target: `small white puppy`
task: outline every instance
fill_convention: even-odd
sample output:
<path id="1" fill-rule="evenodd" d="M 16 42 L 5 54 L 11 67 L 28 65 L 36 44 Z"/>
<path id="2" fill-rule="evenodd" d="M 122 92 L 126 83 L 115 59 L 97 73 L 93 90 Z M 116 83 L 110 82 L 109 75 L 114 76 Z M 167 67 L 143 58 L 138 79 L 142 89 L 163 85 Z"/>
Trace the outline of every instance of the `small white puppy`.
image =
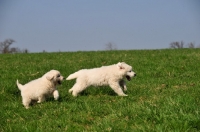
<path id="1" fill-rule="evenodd" d="M 30 104 L 33 100 L 37 101 L 39 103 L 43 102 L 47 96 L 52 95 L 53 95 L 55 100 L 57 100 L 59 98 L 59 94 L 57 88 L 55 87 L 63 81 L 63 76 L 61 76 L 60 72 L 56 70 L 51 70 L 45 74 L 40 78 L 34 80 L 24 85 L 20 84 L 17 79 L 17 85 L 20 91 L 21 91 L 22 101 L 22 102 L 26 109 L 28 109 Z"/>
<path id="2" fill-rule="evenodd" d="M 77 96 L 77 95 L 88 87 L 92 85 L 93 86 L 99 86 L 108 85 L 120 96 L 127 96 L 123 91 L 121 88 L 122 87 L 125 91 L 127 90 L 125 82 L 123 79 L 126 78 L 129 82 L 133 76 L 137 76 L 136 75 L 132 70 L 132 67 L 127 64 L 124 62 L 118 62 L 120 63 L 108 66 L 103 66 L 99 68 L 90 69 L 86 69 L 80 70 L 68 76 L 66 79 L 67 80 L 75 79 L 76 77 L 76 82 L 73 87 L 69 90 L 69 93 L 72 93 L 73 96 Z"/>

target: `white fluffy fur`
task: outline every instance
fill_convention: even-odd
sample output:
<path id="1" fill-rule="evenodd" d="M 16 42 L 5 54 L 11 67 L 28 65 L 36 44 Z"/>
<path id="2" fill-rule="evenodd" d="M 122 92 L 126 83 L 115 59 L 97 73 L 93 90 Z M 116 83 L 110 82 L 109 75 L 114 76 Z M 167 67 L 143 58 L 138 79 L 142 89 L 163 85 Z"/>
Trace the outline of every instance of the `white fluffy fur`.
<path id="1" fill-rule="evenodd" d="M 21 91 L 22 101 L 23 105 L 28 109 L 32 101 L 35 100 L 39 103 L 43 102 L 47 96 L 53 95 L 53 96 L 56 101 L 59 97 L 59 93 L 56 87 L 59 83 L 60 84 L 63 79 L 63 76 L 61 76 L 59 71 L 55 70 L 51 70 L 45 74 L 40 78 L 34 80 L 24 85 L 20 84 L 17 79 L 17 85 L 20 91 Z"/>
<path id="2" fill-rule="evenodd" d="M 137 75 L 132 71 L 132 67 L 127 64 L 124 62 L 118 62 L 120 63 L 108 66 L 103 66 L 99 68 L 90 69 L 86 69 L 80 70 L 68 76 L 66 80 L 76 79 L 76 83 L 74 85 L 69 91 L 73 96 L 77 96 L 77 95 L 88 87 L 92 85 L 93 86 L 99 86 L 108 85 L 120 96 L 127 96 L 123 91 L 121 88 L 122 86 L 125 91 L 127 90 L 125 82 L 123 79 L 126 77 L 130 81 L 131 78 Z"/>

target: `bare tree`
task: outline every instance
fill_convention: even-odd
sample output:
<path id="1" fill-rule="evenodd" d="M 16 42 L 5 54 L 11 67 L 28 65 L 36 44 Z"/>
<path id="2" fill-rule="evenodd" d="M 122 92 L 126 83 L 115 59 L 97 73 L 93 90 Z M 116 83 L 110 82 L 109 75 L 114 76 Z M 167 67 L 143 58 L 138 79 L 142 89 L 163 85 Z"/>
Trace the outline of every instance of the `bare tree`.
<path id="1" fill-rule="evenodd" d="M 10 45 L 14 42 L 16 42 L 12 39 L 7 39 L 3 42 L 0 42 L 0 52 L 3 53 L 10 53 Z"/>
<path id="2" fill-rule="evenodd" d="M 175 48 L 173 49 L 178 48 L 184 48 L 184 44 L 182 40 L 181 42 L 173 42 L 170 44 L 170 48 Z"/>
<path id="3" fill-rule="evenodd" d="M 195 48 L 195 44 L 191 42 L 191 43 L 188 44 L 188 48 Z"/>
<path id="4" fill-rule="evenodd" d="M 117 46 L 110 42 L 107 44 L 106 45 L 106 50 L 117 50 Z"/>

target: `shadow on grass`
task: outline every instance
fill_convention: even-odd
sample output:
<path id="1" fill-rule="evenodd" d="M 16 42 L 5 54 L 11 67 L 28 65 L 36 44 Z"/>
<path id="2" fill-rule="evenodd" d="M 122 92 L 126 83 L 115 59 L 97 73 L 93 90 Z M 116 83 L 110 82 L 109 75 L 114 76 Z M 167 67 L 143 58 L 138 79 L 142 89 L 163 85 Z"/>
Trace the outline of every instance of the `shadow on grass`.
<path id="1" fill-rule="evenodd" d="M 107 87 L 100 87 L 96 88 L 97 87 L 93 88 L 89 88 L 79 94 L 79 96 L 87 96 L 91 95 L 95 96 L 99 95 L 97 96 L 101 95 L 105 95 L 104 96 L 106 95 L 111 96 L 117 96 L 117 95 L 111 88 Z"/>

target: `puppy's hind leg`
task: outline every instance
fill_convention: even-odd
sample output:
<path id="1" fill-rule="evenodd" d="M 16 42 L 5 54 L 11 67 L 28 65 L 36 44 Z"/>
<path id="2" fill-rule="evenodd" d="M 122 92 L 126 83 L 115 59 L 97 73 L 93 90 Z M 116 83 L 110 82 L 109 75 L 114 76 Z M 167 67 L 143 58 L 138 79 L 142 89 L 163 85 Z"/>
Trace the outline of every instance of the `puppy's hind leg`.
<path id="1" fill-rule="evenodd" d="M 38 97 L 38 99 L 37 103 L 41 103 L 45 101 L 45 97 L 46 96 L 42 95 Z"/>
<path id="2" fill-rule="evenodd" d="M 113 83 L 111 84 L 110 85 L 110 86 L 114 91 L 116 93 L 120 96 L 129 96 L 125 94 L 124 93 L 119 84 L 117 83 Z"/>
<path id="3" fill-rule="evenodd" d="M 31 102 L 31 99 L 25 98 L 23 98 L 22 102 L 25 108 L 28 109 Z"/>
<path id="4" fill-rule="evenodd" d="M 72 87 L 71 90 L 70 88 L 68 92 L 70 93 L 74 92 L 73 91 Z"/>
<path id="5" fill-rule="evenodd" d="M 78 96 L 78 94 L 87 88 L 86 84 L 83 84 L 81 85 L 77 83 L 75 84 L 74 85 L 69 91 L 70 94 L 71 92 L 74 97 Z"/>
<path id="6" fill-rule="evenodd" d="M 71 89 L 70 88 L 68 92 L 74 96 L 75 97 L 79 94 L 75 92 L 74 93 L 73 87 L 74 89 L 74 85 Z"/>

